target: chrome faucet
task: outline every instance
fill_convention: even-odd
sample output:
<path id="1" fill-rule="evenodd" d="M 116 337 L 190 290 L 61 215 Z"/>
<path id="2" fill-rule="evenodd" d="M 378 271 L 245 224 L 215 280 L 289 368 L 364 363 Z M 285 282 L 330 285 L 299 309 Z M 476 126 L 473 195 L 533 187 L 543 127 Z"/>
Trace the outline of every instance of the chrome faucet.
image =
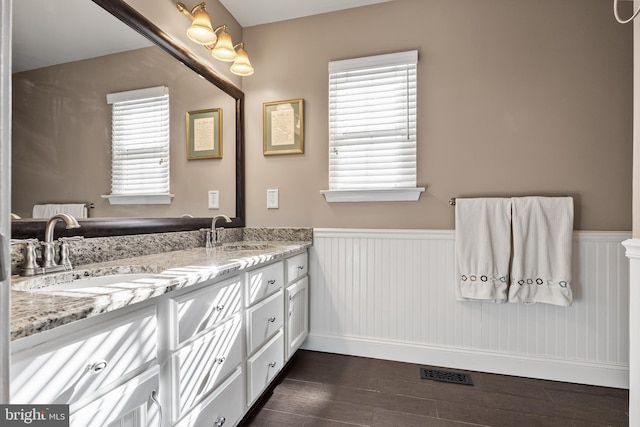
<path id="1" fill-rule="evenodd" d="M 45 229 L 45 239 L 43 243 L 43 263 L 42 267 L 45 272 L 49 272 L 62 270 L 71 266 L 69 264 L 57 266 L 55 259 L 55 244 L 53 240 L 54 231 L 56 223 L 60 220 L 64 221 L 67 229 L 79 228 L 80 226 L 76 219 L 72 215 L 61 213 L 53 216 L 47 221 Z M 61 267 L 57 269 L 54 267 Z"/>
<path id="2" fill-rule="evenodd" d="M 220 234 L 220 228 L 216 228 L 216 224 L 219 219 L 224 219 L 226 223 L 232 223 L 231 219 L 228 216 L 221 214 L 214 216 L 212 220 L 211 233 L 214 235 L 212 240 L 211 235 L 207 235 L 206 246 L 207 247 L 217 246 L 221 245 Z"/>

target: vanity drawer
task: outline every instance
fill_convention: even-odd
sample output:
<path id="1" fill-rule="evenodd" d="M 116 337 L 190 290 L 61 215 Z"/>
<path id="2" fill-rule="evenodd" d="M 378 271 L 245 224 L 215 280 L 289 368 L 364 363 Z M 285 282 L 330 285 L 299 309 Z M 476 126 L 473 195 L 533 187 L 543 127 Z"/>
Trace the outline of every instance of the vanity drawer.
<path id="1" fill-rule="evenodd" d="M 243 353 L 242 328 L 241 315 L 239 314 L 209 332 L 204 334 L 175 353 L 172 358 L 172 364 L 177 380 L 177 390 L 174 415 L 178 417 L 186 411 L 214 388 L 226 376 L 242 362 Z"/>
<path id="2" fill-rule="evenodd" d="M 247 397 L 249 406 L 256 400 L 271 381 L 282 368 L 284 363 L 284 336 L 281 329 L 269 342 L 254 355 L 247 360 Z"/>
<path id="3" fill-rule="evenodd" d="M 175 427 L 214 426 L 234 426 L 239 422 L 243 415 L 244 411 L 244 389 L 243 378 L 241 368 L 238 368 L 225 382 L 200 404 L 199 404 L 175 425 Z"/>
<path id="4" fill-rule="evenodd" d="M 277 262 L 247 273 L 247 306 L 251 305 L 257 301 L 271 294 L 277 290 L 283 287 L 284 282 L 283 261 Z"/>
<path id="5" fill-rule="evenodd" d="M 84 329 L 79 329 L 84 321 L 60 327 L 38 334 L 45 341 L 12 354 L 11 371 L 13 375 L 11 382 L 11 403 L 37 403 L 60 404 L 77 402 L 88 394 L 108 385 L 156 358 L 157 354 L 157 321 L 155 307 L 153 306 L 128 315 L 114 318 Z"/>
<path id="6" fill-rule="evenodd" d="M 287 273 L 287 283 L 289 284 L 304 276 L 308 273 L 308 258 L 306 250 L 305 252 L 299 254 L 289 258 L 285 260 L 285 266 Z"/>
<path id="7" fill-rule="evenodd" d="M 278 331 L 283 326 L 284 312 L 284 308 L 283 291 L 281 290 L 269 297 L 265 300 L 247 310 L 247 350 L 248 354 L 252 353 L 264 342 Z"/>
<path id="8" fill-rule="evenodd" d="M 241 310 L 241 288 L 242 282 L 240 277 L 235 277 L 217 284 L 192 292 L 183 295 L 172 300 L 177 318 L 177 329 L 174 341 L 176 346 L 201 332 L 206 330 Z"/>

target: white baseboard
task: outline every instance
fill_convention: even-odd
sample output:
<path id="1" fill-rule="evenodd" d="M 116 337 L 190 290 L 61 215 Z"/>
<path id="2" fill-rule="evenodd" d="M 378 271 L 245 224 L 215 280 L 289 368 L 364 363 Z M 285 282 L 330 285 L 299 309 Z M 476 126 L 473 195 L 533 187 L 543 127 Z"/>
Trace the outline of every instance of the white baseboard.
<path id="1" fill-rule="evenodd" d="M 629 370 L 628 366 L 539 358 L 497 353 L 394 342 L 388 342 L 351 337 L 310 334 L 301 348 L 308 350 L 396 361 L 457 369 L 566 382 L 629 389 Z"/>

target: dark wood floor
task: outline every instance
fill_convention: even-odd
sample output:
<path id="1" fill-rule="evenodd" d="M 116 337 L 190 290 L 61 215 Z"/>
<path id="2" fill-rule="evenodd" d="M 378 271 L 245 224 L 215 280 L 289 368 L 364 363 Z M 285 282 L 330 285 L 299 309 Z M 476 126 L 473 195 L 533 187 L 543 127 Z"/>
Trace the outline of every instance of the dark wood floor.
<path id="1" fill-rule="evenodd" d="M 443 427 L 495 426 L 520 427 L 558 426 L 565 427 L 628 426 L 628 391 L 624 390 L 513 377 L 476 372 L 458 371 L 470 373 L 474 386 L 453 384 L 420 379 L 420 365 L 299 350 L 277 381 L 274 390 L 266 393 L 260 405 L 242 425 L 266 427 L 345 427 L 349 426 L 398 427 L 430 426 Z"/>

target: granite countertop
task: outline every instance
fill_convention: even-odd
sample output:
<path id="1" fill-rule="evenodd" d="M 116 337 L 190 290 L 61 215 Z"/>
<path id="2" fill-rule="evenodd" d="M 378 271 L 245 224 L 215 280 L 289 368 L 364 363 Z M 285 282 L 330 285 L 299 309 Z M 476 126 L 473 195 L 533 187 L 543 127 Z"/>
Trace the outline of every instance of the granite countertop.
<path id="1" fill-rule="evenodd" d="M 14 340 L 79 320 L 108 312 L 205 281 L 236 272 L 270 261 L 280 259 L 310 246 L 312 242 L 267 241 L 263 242 L 238 242 L 214 248 L 195 248 L 142 256 L 79 266 L 72 271 L 31 277 L 12 277 L 11 306 L 11 339 Z M 77 289 L 43 291 L 44 287 L 60 281 L 123 273 L 151 273 L 152 277 L 96 287 Z"/>

